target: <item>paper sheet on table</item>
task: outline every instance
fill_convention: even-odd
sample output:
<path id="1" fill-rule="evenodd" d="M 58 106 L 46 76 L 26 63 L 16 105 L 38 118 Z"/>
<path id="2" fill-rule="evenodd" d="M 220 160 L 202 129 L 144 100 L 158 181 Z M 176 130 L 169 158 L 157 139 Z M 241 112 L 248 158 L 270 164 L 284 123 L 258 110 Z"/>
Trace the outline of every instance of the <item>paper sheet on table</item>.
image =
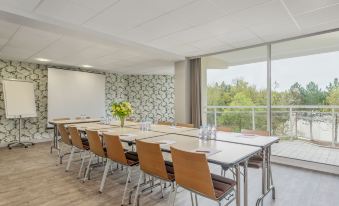
<path id="1" fill-rule="evenodd" d="M 172 140 L 161 140 L 154 142 L 157 143 L 161 145 L 170 145 L 176 143 L 176 141 Z"/>
<path id="2" fill-rule="evenodd" d="M 191 151 L 194 152 L 207 154 L 205 155 L 207 156 L 213 155 L 220 152 L 222 150 L 218 150 L 213 148 L 208 148 L 200 147 Z"/>

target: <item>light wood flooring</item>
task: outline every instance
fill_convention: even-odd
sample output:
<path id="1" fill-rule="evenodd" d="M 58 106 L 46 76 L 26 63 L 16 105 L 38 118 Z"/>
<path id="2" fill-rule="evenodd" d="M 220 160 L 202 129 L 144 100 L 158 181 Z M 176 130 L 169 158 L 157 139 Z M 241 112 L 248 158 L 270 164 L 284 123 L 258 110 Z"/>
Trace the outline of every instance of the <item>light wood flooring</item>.
<path id="1" fill-rule="evenodd" d="M 92 179 L 83 184 L 77 177 L 79 162 L 75 162 L 71 167 L 69 172 L 65 172 L 65 163 L 62 165 L 57 165 L 56 156 L 56 152 L 49 154 L 49 143 L 41 143 L 27 149 L 17 148 L 10 150 L 4 148 L 0 150 L 0 205 L 16 206 L 17 205 L 23 206 L 27 205 L 34 206 L 42 205 L 46 206 L 71 205 L 109 205 L 111 206 L 120 205 L 126 176 L 126 171 L 118 171 L 108 177 L 103 194 L 98 193 L 98 189 L 102 173 L 102 169 L 95 169 L 92 173 Z M 275 201 L 272 200 L 270 194 L 265 200 L 265 206 L 339 206 L 339 177 L 285 166 L 273 165 L 274 178 L 277 192 Z M 260 170 L 250 169 L 249 174 L 249 205 L 253 206 L 260 193 L 261 187 Z M 147 193 L 141 197 L 141 205 L 148 205 L 165 206 L 167 198 L 168 190 L 167 189 L 165 199 L 160 199 L 161 194 L 159 189 L 155 189 L 151 194 Z M 180 190 L 177 196 L 176 205 L 181 206 L 191 205 L 189 196 L 187 192 Z M 199 197 L 199 205 L 208 206 L 217 204 Z M 135 171 L 131 182 L 135 183 L 137 178 L 137 171 Z M 220 174 L 218 166 L 211 169 Z"/>

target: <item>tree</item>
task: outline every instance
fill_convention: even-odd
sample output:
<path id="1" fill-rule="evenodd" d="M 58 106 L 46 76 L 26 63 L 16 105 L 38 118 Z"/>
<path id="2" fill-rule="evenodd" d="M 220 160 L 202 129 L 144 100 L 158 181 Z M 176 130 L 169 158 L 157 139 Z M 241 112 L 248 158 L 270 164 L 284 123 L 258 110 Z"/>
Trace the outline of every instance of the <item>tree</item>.
<path id="1" fill-rule="evenodd" d="M 312 81 L 306 85 L 306 89 L 303 90 L 304 102 L 305 105 L 314 105 L 325 104 L 326 94 L 319 88 L 317 84 Z"/>
<path id="2" fill-rule="evenodd" d="M 329 105 L 339 105 L 339 86 L 335 88 L 330 91 L 326 98 L 326 103 Z"/>

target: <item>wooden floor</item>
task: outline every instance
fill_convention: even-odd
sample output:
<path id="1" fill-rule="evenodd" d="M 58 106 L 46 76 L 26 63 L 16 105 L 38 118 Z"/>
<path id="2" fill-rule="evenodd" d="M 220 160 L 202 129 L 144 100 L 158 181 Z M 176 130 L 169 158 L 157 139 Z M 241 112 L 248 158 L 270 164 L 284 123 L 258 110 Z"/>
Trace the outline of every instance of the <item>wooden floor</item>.
<path id="1" fill-rule="evenodd" d="M 289 141 L 285 140 L 280 142 L 277 144 L 273 145 L 272 152 L 273 155 L 281 157 L 285 157 L 295 159 L 302 160 L 319 163 L 337 166 L 339 167 L 339 148 L 330 148 L 322 146 L 299 140 Z"/>
<path id="2" fill-rule="evenodd" d="M 89 205 L 93 206 L 98 205 L 120 205 L 122 193 L 126 176 L 126 171 L 118 171 L 108 177 L 105 189 L 102 194 L 97 193 L 102 171 L 102 169 L 93 170 L 93 179 L 85 183 L 76 178 L 79 166 L 79 162 L 75 162 L 71 167 L 71 172 L 64 172 L 65 165 L 56 165 L 56 154 L 51 155 L 49 152 L 49 144 L 44 143 L 36 145 L 28 149 L 16 149 L 10 150 L 4 149 L 0 149 L 0 205 L 16 206 L 31 205 L 54 205 Z M 277 197 L 275 201 L 271 200 L 271 196 L 267 197 L 264 205 L 271 206 L 339 206 L 339 177 L 305 170 L 282 166 L 274 165 L 273 170 L 277 193 Z M 253 206 L 260 193 L 261 188 L 260 177 L 260 170 L 250 169 L 249 174 L 249 205 Z M 157 188 L 152 194 L 145 194 L 141 199 L 141 205 L 151 205 L 162 206 L 166 205 L 167 194 L 164 199 L 160 199 L 160 192 Z M 184 206 L 190 205 L 189 196 L 186 192 L 181 190 L 178 194 L 176 205 Z M 216 204 L 199 197 L 200 205 L 207 206 Z M 135 171 L 132 182 L 136 183 L 137 171 Z M 219 173 L 218 167 L 213 167 L 214 171 Z"/>

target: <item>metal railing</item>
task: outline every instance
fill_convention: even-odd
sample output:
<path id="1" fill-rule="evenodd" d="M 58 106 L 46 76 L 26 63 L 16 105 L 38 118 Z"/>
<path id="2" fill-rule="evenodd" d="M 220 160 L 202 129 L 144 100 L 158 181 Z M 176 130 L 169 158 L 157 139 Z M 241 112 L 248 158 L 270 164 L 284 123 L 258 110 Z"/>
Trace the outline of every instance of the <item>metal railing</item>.
<path id="1" fill-rule="evenodd" d="M 334 145 L 337 141 L 338 131 L 338 127 L 339 105 L 272 105 L 272 124 L 274 125 L 272 129 L 273 134 L 279 136 L 297 137 L 306 138 L 312 140 L 318 140 L 330 142 Z M 266 129 L 266 123 L 268 107 L 266 106 L 208 106 L 204 109 L 207 115 L 207 120 L 209 124 L 213 124 L 217 126 L 227 126 L 223 120 L 232 125 L 240 130 L 242 127 L 248 127 L 245 129 Z M 325 127 L 326 133 L 325 138 L 314 137 L 314 129 L 320 127 L 320 126 Z M 308 126 L 307 136 L 305 126 Z"/>

